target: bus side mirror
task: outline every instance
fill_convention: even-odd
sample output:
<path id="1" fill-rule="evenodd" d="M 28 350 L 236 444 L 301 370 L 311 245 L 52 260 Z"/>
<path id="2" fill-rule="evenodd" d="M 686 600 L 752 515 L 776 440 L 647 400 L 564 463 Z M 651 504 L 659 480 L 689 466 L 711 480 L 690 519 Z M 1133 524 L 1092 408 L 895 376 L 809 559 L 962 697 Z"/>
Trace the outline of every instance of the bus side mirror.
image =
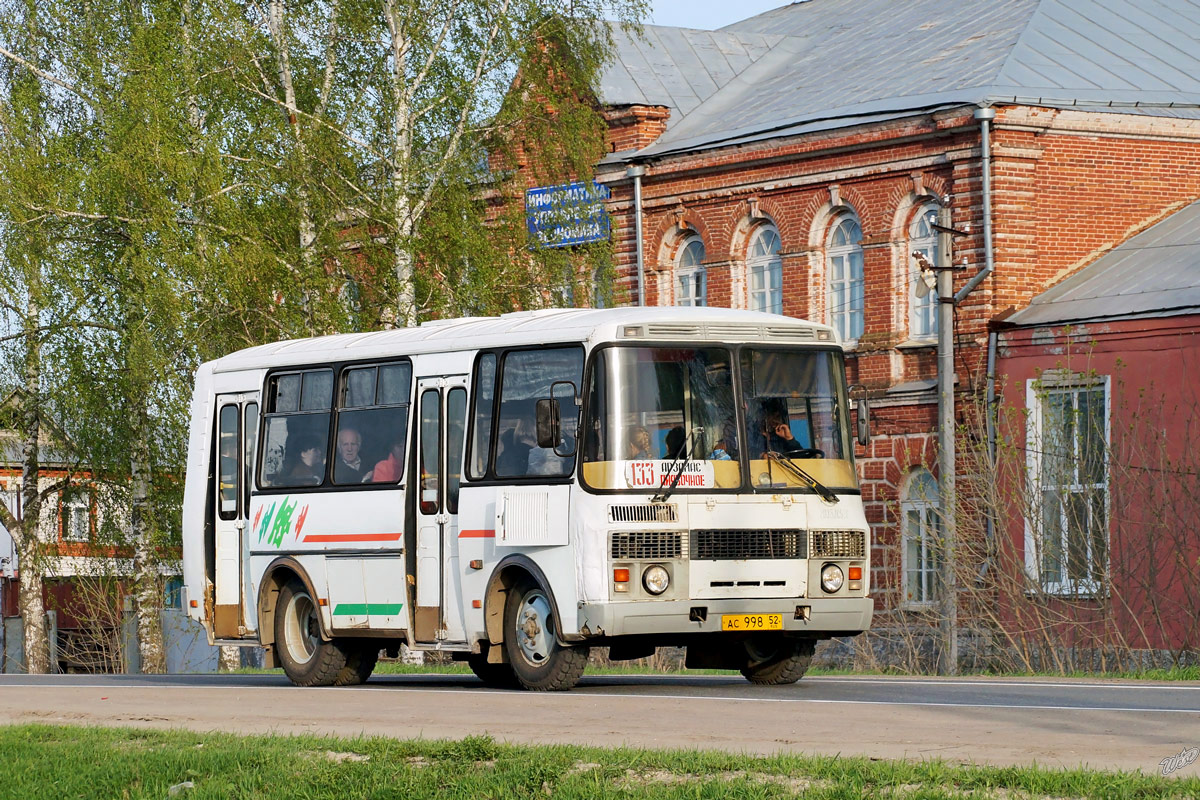
<path id="1" fill-rule="evenodd" d="M 538 448 L 554 449 L 559 444 L 561 427 L 559 403 L 557 399 L 551 398 L 539 399 L 536 404 L 536 439 Z"/>
<path id="2" fill-rule="evenodd" d="M 856 401 L 857 421 L 857 440 L 860 445 L 865 447 L 869 445 L 870 439 L 870 415 L 868 402 L 865 398 L 861 398 Z"/>

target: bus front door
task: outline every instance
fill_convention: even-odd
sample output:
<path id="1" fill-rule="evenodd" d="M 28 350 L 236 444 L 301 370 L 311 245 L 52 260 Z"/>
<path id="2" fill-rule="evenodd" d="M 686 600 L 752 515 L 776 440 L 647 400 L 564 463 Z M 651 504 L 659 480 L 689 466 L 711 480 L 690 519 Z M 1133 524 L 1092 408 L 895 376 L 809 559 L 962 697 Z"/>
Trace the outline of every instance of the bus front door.
<path id="1" fill-rule="evenodd" d="M 213 545 L 210 554 L 210 574 L 213 584 L 213 636 L 218 639 L 234 639 L 254 634 L 253 630 L 248 631 L 245 620 L 254 618 L 244 613 L 244 600 L 247 596 L 248 564 L 247 518 L 259 414 L 258 393 L 218 395 L 217 400 L 214 493 Z"/>
<path id="2" fill-rule="evenodd" d="M 422 643 L 465 641 L 458 565 L 459 493 L 464 453 L 467 402 L 466 375 L 418 379 L 417 390 L 418 418 L 416 480 L 416 518 L 414 640 Z"/>

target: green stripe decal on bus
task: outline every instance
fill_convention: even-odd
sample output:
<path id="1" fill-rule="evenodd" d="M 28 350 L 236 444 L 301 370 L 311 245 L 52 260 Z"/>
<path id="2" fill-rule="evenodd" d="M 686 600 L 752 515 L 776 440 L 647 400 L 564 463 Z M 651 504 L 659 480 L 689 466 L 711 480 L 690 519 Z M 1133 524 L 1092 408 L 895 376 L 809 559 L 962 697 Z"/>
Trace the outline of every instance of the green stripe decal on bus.
<path id="1" fill-rule="evenodd" d="M 336 616 L 341 615 L 394 615 L 399 613 L 403 604 L 371 604 L 358 603 L 354 604 L 337 604 L 331 613 Z"/>

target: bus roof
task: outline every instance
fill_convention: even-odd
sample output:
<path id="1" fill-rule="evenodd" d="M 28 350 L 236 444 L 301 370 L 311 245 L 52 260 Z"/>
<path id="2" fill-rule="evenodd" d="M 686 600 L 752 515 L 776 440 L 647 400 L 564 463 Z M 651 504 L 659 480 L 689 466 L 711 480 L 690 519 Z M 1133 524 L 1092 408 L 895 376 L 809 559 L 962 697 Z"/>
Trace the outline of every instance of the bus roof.
<path id="1" fill-rule="evenodd" d="M 753 311 L 703 307 L 623 307 L 611 309 L 549 309 L 508 313 L 495 317 L 476 317 L 429 321 L 417 327 L 373 332 L 342 334 L 279 342 L 248 348 L 209 362 L 214 373 L 292 365 L 522 345 L 615 340 L 620 332 L 622 341 L 677 341 L 810 343 L 837 344 L 837 336 L 829 326 L 789 317 Z M 629 326 L 642 326 L 637 336 L 622 330 Z"/>

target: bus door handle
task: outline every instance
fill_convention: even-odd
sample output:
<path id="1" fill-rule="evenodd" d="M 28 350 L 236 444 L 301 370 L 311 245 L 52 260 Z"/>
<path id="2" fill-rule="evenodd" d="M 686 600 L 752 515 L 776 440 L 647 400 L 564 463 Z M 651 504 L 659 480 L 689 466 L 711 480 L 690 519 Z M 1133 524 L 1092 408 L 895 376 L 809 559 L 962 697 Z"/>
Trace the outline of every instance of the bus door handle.
<path id="1" fill-rule="evenodd" d="M 449 515 L 444 513 L 440 513 L 435 516 L 435 524 L 443 525 L 449 522 Z"/>

